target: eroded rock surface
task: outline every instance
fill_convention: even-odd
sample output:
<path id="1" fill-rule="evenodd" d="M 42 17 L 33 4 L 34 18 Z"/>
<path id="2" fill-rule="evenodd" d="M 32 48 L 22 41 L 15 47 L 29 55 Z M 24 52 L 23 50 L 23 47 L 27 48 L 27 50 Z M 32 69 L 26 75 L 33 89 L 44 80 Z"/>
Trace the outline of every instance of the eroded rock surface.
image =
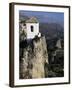
<path id="1" fill-rule="evenodd" d="M 30 43 L 28 43 L 27 47 L 23 48 L 20 48 L 20 55 L 21 53 L 20 58 L 20 78 L 23 79 L 38 78 L 44 78 L 45 76 L 45 64 L 47 63 L 48 65 L 48 55 L 46 43 L 46 40 L 44 36 L 41 36 L 43 37 L 33 39 Z"/>

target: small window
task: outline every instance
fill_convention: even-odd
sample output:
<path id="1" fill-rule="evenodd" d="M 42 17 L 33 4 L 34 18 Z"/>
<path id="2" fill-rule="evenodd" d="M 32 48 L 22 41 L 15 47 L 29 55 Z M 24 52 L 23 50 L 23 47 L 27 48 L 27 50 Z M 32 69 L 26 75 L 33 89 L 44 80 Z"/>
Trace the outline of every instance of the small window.
<path id="1" fill-rule="evenodd" d="M 35 31 L 32 29 L 34 29 L 32 25 L 31 28 L 31 32 Z"/>
<path id="2" fill-rule="evenodd" d="M 26 26 L 25 22 L 23 25 L 24 26 Z"/>

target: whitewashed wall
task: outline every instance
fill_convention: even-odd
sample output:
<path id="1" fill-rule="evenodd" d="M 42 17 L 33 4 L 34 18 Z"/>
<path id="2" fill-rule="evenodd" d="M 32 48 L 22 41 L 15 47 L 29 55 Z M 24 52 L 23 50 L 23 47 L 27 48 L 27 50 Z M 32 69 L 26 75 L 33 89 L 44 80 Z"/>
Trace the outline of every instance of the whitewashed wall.
<path id="1" fill-rule="evenodd" d="M 26 24 L 27 32 L 27 39 L 31 39 L 35 37 L 35 35 L 38 35 L 39 31 L 39 23 L 28 23 Z M 31 26 L 33 26 L 33 32 L 31 32 Z"/>

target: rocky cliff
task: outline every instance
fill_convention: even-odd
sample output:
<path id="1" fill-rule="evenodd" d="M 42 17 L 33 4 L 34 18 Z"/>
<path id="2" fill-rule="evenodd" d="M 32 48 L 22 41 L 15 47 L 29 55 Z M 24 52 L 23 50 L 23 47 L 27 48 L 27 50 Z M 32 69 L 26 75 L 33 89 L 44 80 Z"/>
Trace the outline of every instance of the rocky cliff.
<path id="1" fill-rule="evenodd" d="M 24 79 L 37 78 L 44 78 L 46 73 L 47 73 L 45 68 L 45 64 L 48 64 L 48 55 L 46 43 L 46 40 L 44 36 L 42 36 L 39 38 L 37 37 L 32 40 L 33 41 L 27 42 L 27 43 L 26 47 L 22 48 L 20 48 L 20 72 L 19 76 L 20 74 L 20 79 Z"/>

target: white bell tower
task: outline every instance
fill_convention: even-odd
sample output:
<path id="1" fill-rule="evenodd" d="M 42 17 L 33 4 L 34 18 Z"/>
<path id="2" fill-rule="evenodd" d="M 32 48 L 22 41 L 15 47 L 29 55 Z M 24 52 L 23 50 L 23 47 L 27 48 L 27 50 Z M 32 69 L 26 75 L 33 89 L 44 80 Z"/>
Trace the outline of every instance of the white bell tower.
<path id="1" fill-rule="evenodd" d="M 33 39 L 37 34 L 38 36 L 39 30 L 39 24 L 38 20 L 34 17 L 30 18 L 30 19 L 26 21 L 26 25 L 27 35 L 27 39 Z"/>

